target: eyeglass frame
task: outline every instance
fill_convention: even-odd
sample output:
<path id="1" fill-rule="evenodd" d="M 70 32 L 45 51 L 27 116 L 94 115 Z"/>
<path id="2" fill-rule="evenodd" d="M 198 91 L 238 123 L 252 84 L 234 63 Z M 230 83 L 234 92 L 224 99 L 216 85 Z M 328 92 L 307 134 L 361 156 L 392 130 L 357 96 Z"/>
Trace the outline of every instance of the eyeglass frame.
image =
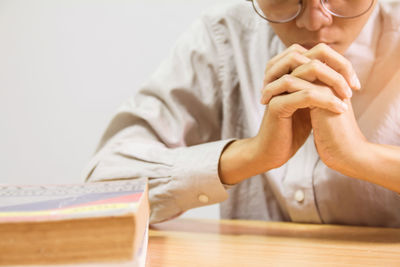
<path id="1" fill-rule="evenodd" d="M 282 23 L 286 23 L 291 21 L 295 19 L 303 12 L 304 8 L 304 5 L 302 0 L 301 2 L 301 7 L 297 13 L 295 15 L 288 19 L 281 21 L 272 20 L 267 18 L 258 11 L 254 3 L 254 1 L 258 1 L 256 0 L 245 0 L 252 3 L 253 8 L 258 15 L 263 19 L 267 20 L 268 22 L 281 24 Z M 371 4 L 369 6 L 365 11 L 360 14 L 353 16 L 344 16 L 336 14 L 327 8 L 323 2 L 327 0 L 320 0 L 320 2 L 324 10 L 336 17 L 342 18 L 345 19 L 351 19 L 359 17 L 363 15 L 369 11 L 373 5 L 375 1 L 376 0 L 371 0 Z"/>

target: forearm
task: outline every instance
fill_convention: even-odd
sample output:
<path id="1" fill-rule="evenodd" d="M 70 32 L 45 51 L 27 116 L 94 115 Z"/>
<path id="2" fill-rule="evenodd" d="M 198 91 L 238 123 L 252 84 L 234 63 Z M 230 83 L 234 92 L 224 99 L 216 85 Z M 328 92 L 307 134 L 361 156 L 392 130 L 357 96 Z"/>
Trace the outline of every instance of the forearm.
<path id="1" fill-rule="evenodd" d="M 357 155 L 345 165 L 342 168 L 338 167 L 339 171 L 351 177 L 363 180 L 380 185 L 390 190 L 400 193 L 400 147 L 387 145 L 375 144 L 367 142 L 360 151 L 357 151 Z"/>
<path id="2" fill-rule="evenodd" d="M 232 184 L 236 184 L 246 179 L 274 168 L 271 161 L 266 158 L 267 156 L 262 157 L 254 137 L 235 141 L 227 146 L 221 155 L 219 163 L 219 175 L 222 183 L 231 185 Z"/>

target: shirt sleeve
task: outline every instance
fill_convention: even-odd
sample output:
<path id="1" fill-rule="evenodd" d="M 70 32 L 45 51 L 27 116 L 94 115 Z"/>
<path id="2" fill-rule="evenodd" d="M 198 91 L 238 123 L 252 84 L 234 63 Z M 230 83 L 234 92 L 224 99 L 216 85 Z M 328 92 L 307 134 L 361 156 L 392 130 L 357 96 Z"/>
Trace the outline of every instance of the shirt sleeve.
<path id="1" fill-rule="evenodd" d="M 176 216 L 189 209 L 224 201 L 227 197 L 227 193 L 218 175 L 218 162 L 223 149 L 231 140 L 220 140 L 221 132 L 222 109 L 219 70 L 218 36 L 214 36 L 212 28 L 204 18 L 195 23 L 178 41 L 168 57 L 137 93 L 122 106 L 112 120 L 100 142 L 99 148 L 83 174 L 85 181 L 101 181 L 149 177 L 149 196 L 151 208 L 150 222 L 159 222 Z"/>

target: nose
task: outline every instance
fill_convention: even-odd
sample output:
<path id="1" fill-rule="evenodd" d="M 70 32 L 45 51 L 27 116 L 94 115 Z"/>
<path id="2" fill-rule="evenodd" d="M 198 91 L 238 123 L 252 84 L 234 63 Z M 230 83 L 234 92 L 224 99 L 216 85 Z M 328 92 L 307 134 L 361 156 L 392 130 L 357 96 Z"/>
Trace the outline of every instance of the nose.
<path id="1" fill-rule="evenodd" d="M 304 0 L 303 3 L 304 7 L 302 12 L 296 19 L 296 25 L 300 28 L 304 28 L 310 31 L 317 31 L 325 26 L 329 26 L 332 22 L 332 15 L 326 11 L 319 0 L 307 0 L 309 1 Z"/>

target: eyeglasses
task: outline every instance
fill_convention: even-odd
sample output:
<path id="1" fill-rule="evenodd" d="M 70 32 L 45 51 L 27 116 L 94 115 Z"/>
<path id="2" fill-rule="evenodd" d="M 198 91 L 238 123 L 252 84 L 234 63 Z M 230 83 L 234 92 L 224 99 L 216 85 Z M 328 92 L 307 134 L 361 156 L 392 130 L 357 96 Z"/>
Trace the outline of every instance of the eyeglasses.
<path id="1" fill-rule="evenodd" d="M 266 20 L 273 23 L 283 23 L 288 22 L 294 19 L 302 12 L 304 5 L 302 0 L 245 0 L 252 2 L 255 12 Z M 326 11 L 334 16 L 341 18 L 355 18 L 364 14 L 370 10 L 375 0 L 320 0 L 322 6 Z"/>

